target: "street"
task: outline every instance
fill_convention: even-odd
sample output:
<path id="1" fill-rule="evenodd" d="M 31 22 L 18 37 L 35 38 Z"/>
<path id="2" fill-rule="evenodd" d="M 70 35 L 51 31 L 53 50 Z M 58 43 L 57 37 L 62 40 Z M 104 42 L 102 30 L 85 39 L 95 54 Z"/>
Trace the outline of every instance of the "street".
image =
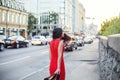
<path id="1" fill-rule="evenodd" d="M 49 46 L 43 45 L 39 46 L 31 46 L 28 48 L 10 49 L 6 49 L 2 52 L 0 52 L 0 80 L 42 80 L 49 75 L 48 71 L 49 63 L 49 51 L 48 53 Z M 98 53 L 97 49 L 98 45 L 98 40 L 95 40 L 94 43 L 90 44 L 84 44 L 86 45 L 78 50 L 74 50 L 73 52 L 65 52 L 64 57 L 65 57 L 66 73 L 66 80 L 98 80 L 98 68 L 97 64 L 98 60 Z"/>

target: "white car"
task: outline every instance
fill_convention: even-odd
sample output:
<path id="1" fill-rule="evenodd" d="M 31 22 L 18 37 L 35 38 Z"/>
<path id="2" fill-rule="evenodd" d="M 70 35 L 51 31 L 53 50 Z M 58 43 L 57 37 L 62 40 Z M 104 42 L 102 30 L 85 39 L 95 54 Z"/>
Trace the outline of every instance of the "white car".
<path id="1" fill-rule="evenodd" d="M 52 36 L 46 36 L 46 38 L 48 42 L 49 44 L 52 39 Z"/>
<path id="2" fill-rule="evenodd" d="M 94 41 L 89 37 L 85 37 L 84 39 L 84 43 L 89 43 L 90 44 Z"/>
<path id="3" fill-rule="evenodd" d="M 47 45 L 47 43 L 48 43 L 46 38 L 43 36 L 34 36 L 31 41 L 31 44 L 34 45 Z"/>

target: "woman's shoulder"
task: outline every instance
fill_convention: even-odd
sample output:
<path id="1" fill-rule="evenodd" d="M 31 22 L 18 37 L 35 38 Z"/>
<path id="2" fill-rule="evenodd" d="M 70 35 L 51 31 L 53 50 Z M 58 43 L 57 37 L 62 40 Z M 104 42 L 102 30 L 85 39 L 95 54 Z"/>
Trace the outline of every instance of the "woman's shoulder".
<path id="1" fill-rule="evenodd" d="M 59 42 L 60 45 L 63 45 L 64 43 L 63 39 L 62 41 L 61 39 Z"/>
<path id="2" fill-rule="evenodd" d="M 49 42 L 51 43 L 59 43 L 64 41 L 59 39 L 58 39 L 54 39 Z"/>

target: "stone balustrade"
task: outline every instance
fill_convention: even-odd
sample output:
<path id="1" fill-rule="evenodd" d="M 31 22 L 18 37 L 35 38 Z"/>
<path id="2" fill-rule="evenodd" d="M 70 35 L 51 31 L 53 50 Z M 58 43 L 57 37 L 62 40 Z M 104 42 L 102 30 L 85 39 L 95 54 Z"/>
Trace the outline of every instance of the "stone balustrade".
<path id="1" fill-rule="evenodd" d="M 99 42 L 99 57 L 100 61 L 99 59 L 100 73 L 100 80 L 120 80 L 120 34 L 115 34 L 117 35 L 111 35 L 107 37 L 101 36 Z"/>

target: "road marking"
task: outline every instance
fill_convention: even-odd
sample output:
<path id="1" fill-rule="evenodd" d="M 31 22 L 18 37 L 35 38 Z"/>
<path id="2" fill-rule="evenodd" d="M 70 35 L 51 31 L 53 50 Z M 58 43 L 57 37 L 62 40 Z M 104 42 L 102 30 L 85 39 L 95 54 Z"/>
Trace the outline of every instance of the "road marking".
<path id="1" fill-rule="evenodd" d="M 21 58 L 10 61 L 2 63 L 0 63 L 0 67 L 2 65 L 4 65 L 15 62 L 20 61 L 25 59 L 30 58 L 30 56 L 26 56 L 26 57 Z"/>
<path id="2" fill-rule="evenodd" d="M 46 66 L 40 69 L 38 69 L 38 70 L 26 75 L 18 80 L 25 80 L 23 79 L 27 78 L 32 75 L 38 72 L 41 72 L 42 71 L 50 65 L 46 65 Z"/>
<path id="3" fill-rule="evenodd" d="M 45 52 L 41 52 L 41 54 L 44 54 L 49 52 L 47 51 L 43 51 Z"/>

